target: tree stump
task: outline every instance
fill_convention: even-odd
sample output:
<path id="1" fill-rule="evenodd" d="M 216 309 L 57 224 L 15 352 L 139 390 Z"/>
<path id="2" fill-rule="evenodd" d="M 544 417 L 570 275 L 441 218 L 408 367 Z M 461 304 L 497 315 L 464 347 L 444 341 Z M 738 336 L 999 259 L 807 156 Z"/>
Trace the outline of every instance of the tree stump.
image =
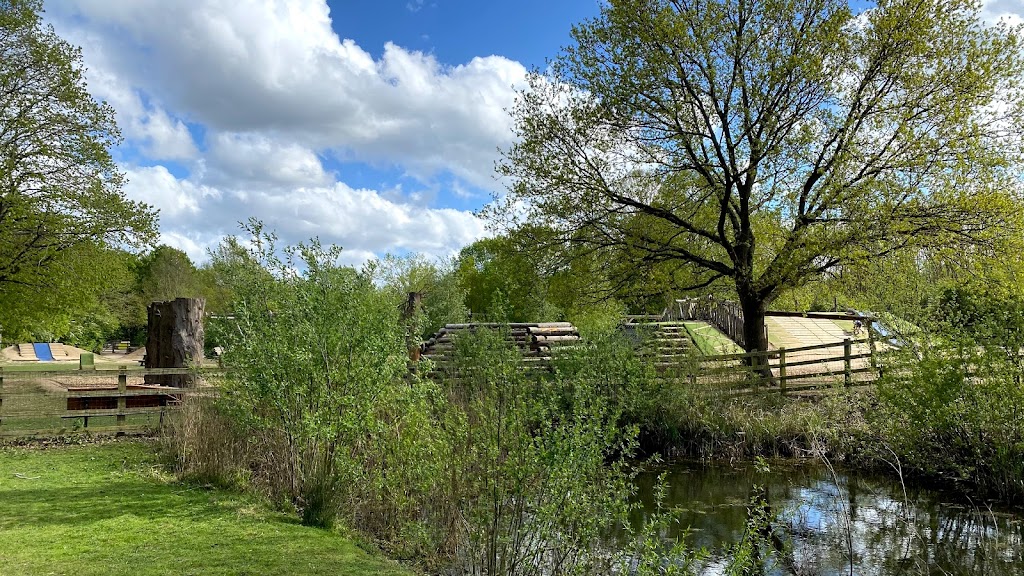
<path id="1" fill-rule="evenodd" d="M 178 298 L 172 301 L 150 303 L 148 307 L 148 331 L 146 347 L 145 369 L 167 368 L 186 368 L 202 362 L 204 351 L 204 327 L 203 323 L 205 300 L 201 298 Z M 146 384 L 180 387 L 189 387 L 196 385 L 195 378 L 191 375 L 145 375 Z"/>

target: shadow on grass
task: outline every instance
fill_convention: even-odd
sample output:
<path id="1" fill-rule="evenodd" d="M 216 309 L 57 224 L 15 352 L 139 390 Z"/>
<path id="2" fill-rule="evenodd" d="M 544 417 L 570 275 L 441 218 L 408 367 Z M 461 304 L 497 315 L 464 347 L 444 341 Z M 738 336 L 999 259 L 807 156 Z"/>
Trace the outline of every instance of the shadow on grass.
<path id="1" fill-rule="evenodd" d="M 164 486 L 151 481 L 143 484 L 136 480 L 131 482 L 112 482 L 106 485 L 74 486 L 55 488 L 20 488 L 0 490 L 0 511 L 7 511 L 0 514 L 0 530 L 33 526 L 83 524 L 129 515 L 145 519 L 183 520 L 200 521 L 233 513 L 235 507 L 244 504 L 236 499 L 218 505 L 212 493 L 186 486 Z M 29 484 L 33 480 L 23 480 Z M 224 505 L 230 503 L 237 506 Z"/>

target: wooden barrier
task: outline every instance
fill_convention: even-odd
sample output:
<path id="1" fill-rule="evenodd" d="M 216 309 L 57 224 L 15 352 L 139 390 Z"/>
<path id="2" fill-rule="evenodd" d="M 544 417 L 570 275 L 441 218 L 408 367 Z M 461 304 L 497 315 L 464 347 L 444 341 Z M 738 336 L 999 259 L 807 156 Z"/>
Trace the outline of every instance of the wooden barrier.
<path id="1" fill-rule="evenodd" d="M 104 370 L 5 371 L 0 367 L 0 436 L 34 436 L 61 435 L 77 431 L 97 433 L 119 433 L 140 432 L 153 426 L 132 425 L 128 417 L 143 415 L 158 415 L 161 424 L 167 411 L 179 406 L 187 395 L 216 393 L 216 389 L 208 386 L 184 388 L 129 383 L 129 378 L 140 379 L 153 374 L 164 376 L 189 375 L 207 379 L 223 376 L 223 369 L 207 369 L 197 370 L 182 368 L 139 370 L 121 366 L 114 370 Z M 25 382 L 34 387 L 37 383 L 47 381 L 74 381 L 57 390 L 14 391 L 13 383 L 17 381 Z M 32 423 L 42 421 L 70 421 L 81 419 L 81 426 L 42 427 Z M 114 417 L 114 426 L 89 427 L 90 418 Z M 38 399 L 45 399 L 46 408 L 32 408 Z M 11 424 L 19 421 L 28 421 L 30 425 Z"/>
<path id="2" fill-rule="evenodd" d="M 729 301 L 723 301 L 707 298 L 692 298 L 675 300 L 675 308 L 671 310 L 674 319 L 683 320 L 697 320 L 707 322 L 715 326 L 741 347 L 745 347 L 744 324 L 744 315 L 739 304 Z"/>
<path id="3" fill-rule="evenodd" d="M 727 376 L 742 377 L 742 386 L 757 389 L 772 382 L 765 382 L 755 367 L 751 367 L 746 360 L 755 357 L 763 360 L 772 371 L 777 387 L 766 387 L 768 391 L 777 391 L 784 395 L 798 391 L 819 388 L 827 381 L 829 385 L 841 383 L 847 387 L 863 386 L 876 380 L 881 369 L 877 352 L 868 338 L 854 340 L 848 338 L 840 342 L 756 352 L 701 357 L 697 359 L 696 377 L 710 387 L 727 383 Z M 801 359 L 801 354 L 823 350 L 841 348 L 841 353 Z M 790 384 L 795 380 L 815 380 L 822 381 L 814 384 L 806 384 L 796 387 Z M 869 345 L 869 352 L 854 353 L 854 345 Z M 817 369 L 804 370 L 794 373 L 793 368 L 817 367 Z M 858 366 L 854 364 L 861 360 L 867 360 L 866 365 Z"/>

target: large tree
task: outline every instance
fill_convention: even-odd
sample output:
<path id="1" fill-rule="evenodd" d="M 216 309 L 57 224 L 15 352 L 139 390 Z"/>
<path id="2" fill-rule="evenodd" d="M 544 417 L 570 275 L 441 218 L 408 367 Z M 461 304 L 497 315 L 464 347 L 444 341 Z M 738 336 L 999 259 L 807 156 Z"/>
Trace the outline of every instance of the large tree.
<path id="1" fill-rule="evenodd" d="M 1021 151 L 1021 47 L 1016 28 L 980 23 L 977 3 L 966 0 L 885 0 L 856 13 L 842 0 L 610 0 L 599 17 L 573 28 L 574 43 L 545 72 L 534 73 L 514 112 L 519 140 L 505 154 L 502 170 L 514 183 L 499 214 L 557 230 L 559 242 L 577 252 L 611 253 L 639 264 L 684 263 L 693 268 L 692 287 L 724 280 L 733 285 L 745 315 L 746 349 L 767 349 L 762 320 L 767 306 L 784 291 L 838 267 L 855 265 L 896 251 L 960 245 L 983 250 L 1013 222 L 1017 209 Z"/>
<path id="2" fill-rule="evenodd" d="M 121 189 L 123 178 L 112 158 L 109 149 L 120 142 L 112 108 L 92 98 L 86 87 L 80 50 L 58 37 L 50 26 L 44 26 L 40 20 L 41 0 L 0 0 L 0 298 L 15 286 L 45 287 L 53 285 L 55 272 L 68 267 L 59 265 L 60 260 L 82 254 L 73 248 L 85 245 L 120 246 L 149 242 L 155 234 L 156 212 L 145 204 L 127 200 Z"/>

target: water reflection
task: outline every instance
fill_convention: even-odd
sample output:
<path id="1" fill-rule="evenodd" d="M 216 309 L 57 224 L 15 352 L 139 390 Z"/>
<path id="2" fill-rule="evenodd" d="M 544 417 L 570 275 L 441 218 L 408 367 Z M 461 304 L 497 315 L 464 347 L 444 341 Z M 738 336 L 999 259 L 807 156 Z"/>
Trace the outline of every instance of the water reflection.
<path id="1" fill-rule="evenodd" d="M 668 485 L 665 505 L 681 508 L 681 523 L 664 536 L 677 537 L 689 526 L 689 546 L 721 551 L 742 538 L 748 517 L 748 505 L 755 486 L 763 488 L 771 510 L 772 528 L 784 545 L 785 558 L 768 570 L 773 574 L 1024 574 L 1024 527 L 1021 516 L 996 511 L 984 505 L 956 504 L 931 491 L 904 491 L 902 485 L 890 481 L 833 472 L 823 467 L 794 467 L 773 465 L 770 472 L 751 467 L 711 467 L 682 463 L 647 473 L 638 478 L 638 489 L 645 510 L 637 513 L 637 523 L 654 508 L 653 497 L 657 474 L 665 472 Z M 705 567 L 706 573 L 718 573 L 727 562 L 720 554 L 712 557 Z"/>

